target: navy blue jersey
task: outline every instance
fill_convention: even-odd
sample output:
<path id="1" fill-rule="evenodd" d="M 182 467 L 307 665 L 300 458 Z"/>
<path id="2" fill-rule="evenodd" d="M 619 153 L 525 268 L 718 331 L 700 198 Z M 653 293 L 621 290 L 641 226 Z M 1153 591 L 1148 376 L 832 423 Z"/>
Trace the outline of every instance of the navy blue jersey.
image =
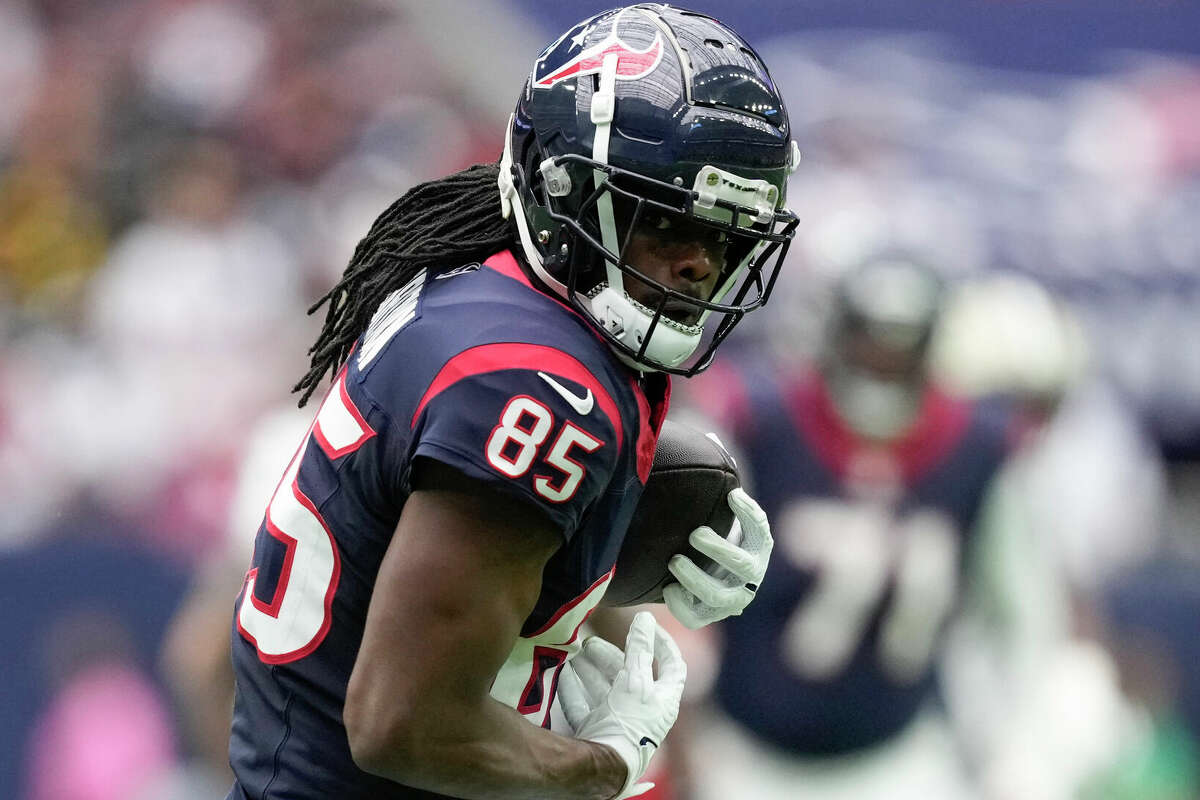
<path id="1" fill-rule="evenodd" d="M 779 380 L 767 374 L 747 379 L 735 429 L 757 499 L 770 517 L 776 544 L 765 582 L 744 614 L 724 622 L 722 665 L 714 694 L 724 710 L 762 738 L 792 752 L 816 755 L 851 751 L 881 742 L 902 728 L 935 691 L 933 663 L 947 619 L 957 603 L 973 527 L 988 487 L 1007 453 L 1012 417 L 1000 407 L 959 401 L 930 388 L 916 424 L 899 440 L 885 446 L 863 442 L 840 421 L 818 376 Z"/>
<path id="2" fill-rule="evenodd" d="M 353 764 L 342 719 L 346 687 L 360 644 L 374 581 L 410 490 L 410 471 L 417 456 L 435 459 L 539 507 L 561 530 L 564 542 L 544 570 L 541 593 L 490 693 L 534 723 L 546 727 L 559 670 L 578 645 L 578 628 L 603 595 L 650 466 L 669 391 L 665 378 L 655 378 L 652 400 L 596 333 L 568 307 L 531 286 L 510 253 L 501 253 L 486 262 L 432 275 L 421 274 L 382 303 L 322 404 L 307 435 L 274 494 L 257 536 L 253 561 L 236 608 L 233 641 L 237 691 L 231 746 L 235 798 L 423 798 L 435 796 L 366 774 Z"/>

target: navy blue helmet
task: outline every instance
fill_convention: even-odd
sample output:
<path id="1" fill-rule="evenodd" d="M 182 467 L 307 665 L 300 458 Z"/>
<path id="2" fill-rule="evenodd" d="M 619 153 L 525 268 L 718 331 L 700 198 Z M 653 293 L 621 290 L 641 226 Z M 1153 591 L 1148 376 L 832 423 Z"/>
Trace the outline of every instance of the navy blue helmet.
<path id="1" fill-rule="evenodd" d="M 798 220 L 785 206 L 786 183 L 800 161 L 782 99 L 759 55 L 732 30 L 708 16 L 665 5 L 645 3 L 604 12 L 574 26 L 538 56 L 510 122 L 499 179 L 504 214 L 514 216 L 526 260 L 541 281 L 582 313 L 608 340 L 621 358 L 637 368 L 692 375 L 710 365 L 716 348 L 743 316 L 767 301 Z M 634 231 L 647 225 L 660 230 L 672 227 L 719 242 L 724 264 L 711 297 L 696 297 L 665 286 L 628 261 L 628 248 Z M 636 300 L 626 288 L 640 282 Z"/>

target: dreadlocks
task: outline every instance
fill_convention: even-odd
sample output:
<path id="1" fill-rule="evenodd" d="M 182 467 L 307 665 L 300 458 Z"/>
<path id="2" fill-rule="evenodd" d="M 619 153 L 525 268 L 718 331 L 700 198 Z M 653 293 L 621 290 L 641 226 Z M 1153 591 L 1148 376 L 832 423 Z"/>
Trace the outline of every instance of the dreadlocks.
<path id="1" fill-rule="evenodd" d="M 381 214 L 358 245 L 340 281 L 307 310 L 310 315 L 328 303 L 324 326 L 310 351 L 311 368 L 292 389 L 302 393 L 298 405 L 303 407 L 325 374 L 335 375 L 384 298 L 408 282 L 421 268 L 455 267 L 484 259 L 516 244 L 509 222 L 501 217 L 497 179 L 499 166 L 481 163 L 447 177 L 414 186 Z"/>

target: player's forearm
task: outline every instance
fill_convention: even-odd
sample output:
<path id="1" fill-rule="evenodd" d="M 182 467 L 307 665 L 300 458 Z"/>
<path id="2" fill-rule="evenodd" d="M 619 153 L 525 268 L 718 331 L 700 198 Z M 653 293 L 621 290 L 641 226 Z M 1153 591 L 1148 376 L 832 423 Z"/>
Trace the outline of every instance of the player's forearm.
<path id="1" fill-rule="evenodd" d="M 588 617 L 587 624 L 592 633 L 618 646 L 623 646 L 627 632 L 637 610 L 630 607 L 606 607 L 600 606 Z"/>
<path id="2" fill-rule="evenodd" d="M 621 791 L 628 769 L 616 752 L 606 746 L 553 733 L 529 723 L 515 711 L 489 698 L 483 708 L 450 710 L 444 708 L 433 716 L 421 715 L 421 723 L 393 724 L 390 731 L 361 732 L 350 740 L 355 760 L 361 768 L 402 784 L 467 799 L 530 800 L 608 800 Z"/>

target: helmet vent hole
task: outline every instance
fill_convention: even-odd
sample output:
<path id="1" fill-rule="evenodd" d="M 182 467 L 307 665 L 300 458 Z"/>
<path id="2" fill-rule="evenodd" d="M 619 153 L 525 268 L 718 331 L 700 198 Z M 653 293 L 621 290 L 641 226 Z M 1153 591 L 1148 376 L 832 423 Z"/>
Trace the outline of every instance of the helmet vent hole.
<path id="1" fill-rule="evenodd" d="M 720 50 L 724 49 L 724 43 L 718 40 L 714 39 L 705 39 L 704 44 L 714 49 Z"/>

